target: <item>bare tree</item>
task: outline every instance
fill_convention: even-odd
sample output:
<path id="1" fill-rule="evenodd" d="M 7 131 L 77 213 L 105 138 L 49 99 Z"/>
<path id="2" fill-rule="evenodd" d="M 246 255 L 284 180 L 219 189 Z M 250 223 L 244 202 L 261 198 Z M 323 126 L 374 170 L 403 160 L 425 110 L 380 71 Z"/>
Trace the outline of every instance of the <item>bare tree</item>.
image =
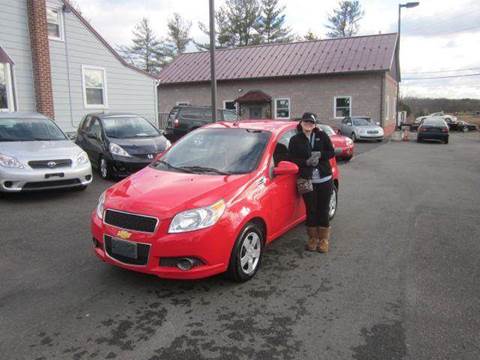
<path id="1" fill-rule="evenodd" d="M 357 34 L 359 29 L 359 22 L 363 17 L 364 13 L 358 0 L 349 1 L 341 0 L 337 9 L 334 9 L 332 14 L 328 16 L 328 22 L 330 23 L 325 26 L 331 30 L 327 35 L 332 38 L 347 37 L 352 36 Z"/>

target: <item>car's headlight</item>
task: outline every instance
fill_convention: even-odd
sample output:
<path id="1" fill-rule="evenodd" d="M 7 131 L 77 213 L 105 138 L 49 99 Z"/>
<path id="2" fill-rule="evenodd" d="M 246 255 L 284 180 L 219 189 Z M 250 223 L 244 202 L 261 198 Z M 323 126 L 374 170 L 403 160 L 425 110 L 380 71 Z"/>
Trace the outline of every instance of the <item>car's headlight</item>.
<path id="1" fill-rule="evenodd" d="M 105 200 L 105 192 L 104 192 L 100 195 L 96 209 L 96 213 L 99 218 L 102 219 L 103 219 L 104 206 Z"/>
<path id="2" fill-rule="evenodd" d="M 84 151 L 83 151 L 79 153 L 76 158 L 76 164 L 79 165 L 83 165 L 89 162 L 89 159 L 87 153 Z"/>
<path id="3" fill-rule="evenodd" d="M 353 144 L 353 141 L 349 138 L 347 136 L 346 140 L 346 144 L 349 146 Z"/>
<path id="4" fill-rule="evenodd" d="M 24 169 L 25 167 L 25 165 L 23 164 L 15 158 L 10 156 L 5 155 L 0 153 L 0 166 L 8 168 L 13 168 Z"/>
<path id="5" fill-rule="evenodd" d="M 169 233 L 179 233 L 201 229 L 209 227 L 215 224 L 223 214 L 225 210 L 225 203 L 223 199 L 208 207 L 189 210 L 177 214 L 172 221 L 169 228 Z"/>
<path id="6" fill-rule="evenodd" d="M 131 155 L 121 147 L 118 145 L 114 143 L 110 143 L 109 148 L 110 152 L 114 155 L 116 155 L 126 157 L 131 157 Z"/>

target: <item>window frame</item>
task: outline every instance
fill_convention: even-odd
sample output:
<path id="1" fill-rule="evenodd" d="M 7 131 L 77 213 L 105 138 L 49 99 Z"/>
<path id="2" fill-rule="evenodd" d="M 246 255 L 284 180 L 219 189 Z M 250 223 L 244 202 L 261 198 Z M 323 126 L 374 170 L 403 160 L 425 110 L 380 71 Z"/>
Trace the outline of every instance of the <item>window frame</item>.
<path id="1" fill-rule="evenodd" d="M 62 8 L 47 7 L 47 11 L 53 11 L 57 13 L 57 18 L 59 30 L 59 37 L 48 35 L 49 40 L 65 42 L 64 25 L 64 15 L 62 9 Z M 47 34 L 48 32 L 48 24 L 50 24 L 48 21 L 48 14 L 47 17 Z"/>
<path id="2" fill-rule="evenodd" d="M 340 95 L 342 96 L 334 96 L 333 109 L 333 118 L 336 119 L 342 119 L 348 117 L 352 118 L 352 96 L 344 95 Z M 337 116 L 337 99 L 341 99 L 343 98 L 348 98 L 349 100 L 349 115 L 347 116 Z"/>
<path id="3" fill-rule="evenodd" d="M 85 109 L 108 109 L 108 93 L 107 78 L 106 69 L 102 67 L 86 65 L 82 65 L 82 85 L 84 105 Z M 103 72 L 103 89 L 102 87 L 103 93 L 103 104 L 87 104 L 87 89 L 85 79 L 85 73 L 89 70 L 94 70 L 98 71 L 99 70 Z M 97 89 L 99 88 L 94 88 Z"/>
<path id="4" fill-rule="evenodd" d="M 229 110 L 237 112 L 238 115 L 238 103 L 233 100 L 223 100 L 223 110 Z M 227 102 L 234 103 L 235 107 L 234 109 L 228 109 L 226 108 L 226 104 Z"/>
<path id="5" fill-rule="evenodd" d="M 283 119 L 281 120 L 287 119 L 287 120 L 291 119 L 291 101 L 290 97 L 279 97 L 274 99 L 274 119 Z M 288 110 L 289 116 L 287 117 L 278 117 L 277 114 L 278 107 L 277 106 L 277 101 L 287 100 L 288 102 Z"/>
<path id="6" fill-rule="evenodd" d="M 0 64 L 4 65 L 4 72 L 6 92 L 7 103 L 7 107 L 5 108 L 0 108 L 0 112 L 11 112 L 15 111 L 15 103 L 14 84 L 13 73 L 11 64 L 7 62 L 3 62 Z"/>

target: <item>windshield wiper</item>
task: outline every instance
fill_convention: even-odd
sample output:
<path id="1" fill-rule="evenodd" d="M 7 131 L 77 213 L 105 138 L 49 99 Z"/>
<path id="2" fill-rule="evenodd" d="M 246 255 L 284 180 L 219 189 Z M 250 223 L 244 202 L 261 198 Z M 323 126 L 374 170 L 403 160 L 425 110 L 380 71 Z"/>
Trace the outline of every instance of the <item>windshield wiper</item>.
<path id="1" fill-rule="evenodd" d="M 222 175 L 231 175 L 231 173 L 229 172 L 225 172 L 214 168 L 198 166 L 182 166 L 181 169 L 184 169 L 189 170 L 195 172 L 210 172 Z"/>
<path id="2" fill-rule="evenodd" d="M 187 170 L 189 169 L 185 169 L 182 167 L 178 167 L 174 166 L 167 162 L 163 160 L 158 160 L 157 163 L 163 164 L 167 166 L 168 168 L 176 170 L 183 172 L 186 172 L 191 173 L 192 171 Z"/>

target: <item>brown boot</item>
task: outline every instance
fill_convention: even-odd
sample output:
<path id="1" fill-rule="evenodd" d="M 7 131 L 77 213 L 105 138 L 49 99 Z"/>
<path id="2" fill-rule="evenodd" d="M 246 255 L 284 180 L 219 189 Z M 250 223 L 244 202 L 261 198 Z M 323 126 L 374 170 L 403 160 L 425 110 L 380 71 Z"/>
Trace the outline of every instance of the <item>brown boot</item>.
<path id="1" fill-rule="evenodd" d="M 317 228 L 315 227 L 307 227 L 308 240 L 306 246 L 306 250 L 309 251 L 316 251 L 317 247 L 319 243 L 318 233 L 317 232 Z"/>
<path id="2" fill-rule="evenodd" d="M 319 242 L 316 250 L 321 253 L 326 253 L 330 250 L 329 249 L 330 227 L 318 227 L 316 228 L 319 239 Z"/>

